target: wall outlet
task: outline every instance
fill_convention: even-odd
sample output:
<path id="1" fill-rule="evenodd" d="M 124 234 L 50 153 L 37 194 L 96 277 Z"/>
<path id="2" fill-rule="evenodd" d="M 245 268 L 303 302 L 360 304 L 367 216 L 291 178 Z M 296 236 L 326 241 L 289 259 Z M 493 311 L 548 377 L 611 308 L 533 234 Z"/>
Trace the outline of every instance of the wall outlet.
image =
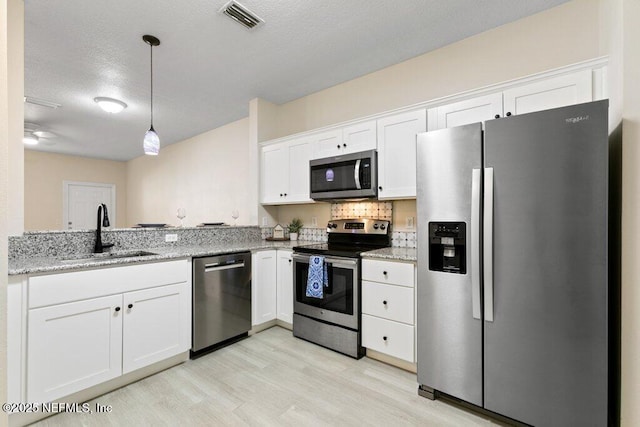
<path id="1" fill-rule="evenodd" d="M 316 218 L 315 216 L 311 218 L 311 226 L 313 227 L 317 227 L 318 224 L 317 217 Z"/>
<path id="2" fill-rule="evenodd" d="M 268 226 L 268 218 L 266 217 L 262 217 L 262 226 L 264 227 Z"/>
<path id="3" fill-rule="evenodd" d="M 176 234 L 165 234 L 165 242 L 177 242 L 178 240 L 178 235 Z"/>
<path id="4" fill-rule="evenodd" d="M 413 217 L 406 217 L 406 228 L 413 229 L 415 226 L 415 218 Z"/>

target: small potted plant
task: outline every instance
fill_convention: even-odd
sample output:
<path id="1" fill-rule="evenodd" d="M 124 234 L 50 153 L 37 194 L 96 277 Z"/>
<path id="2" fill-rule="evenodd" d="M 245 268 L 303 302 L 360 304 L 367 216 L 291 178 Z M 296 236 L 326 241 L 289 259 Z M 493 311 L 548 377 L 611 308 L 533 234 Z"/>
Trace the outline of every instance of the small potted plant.
<path id="1" fill-rule="evenodd" d="M 290 235 L 290 240 L 295 241 L 298 239 L 298 235 L 300 230 L 303 226 L 303 225 L 302 221 L 298 218 L 293 218 L 288 226 L 289 231 Z"/>

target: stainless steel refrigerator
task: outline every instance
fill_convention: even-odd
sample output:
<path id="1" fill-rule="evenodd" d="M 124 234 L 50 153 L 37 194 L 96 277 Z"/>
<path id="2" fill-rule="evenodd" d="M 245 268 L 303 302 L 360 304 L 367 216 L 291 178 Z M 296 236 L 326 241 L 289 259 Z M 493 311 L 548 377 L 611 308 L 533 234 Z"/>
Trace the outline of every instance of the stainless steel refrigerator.
<path id="1" fill-rule="evenodd" d="M 432 398 L 442 393 L 521 422 L 539 426 L 607 426 L 608 347 L 607 314 L 608 286 L 607 224 L 608 220 L 608 142 L 607 119 L 608 100 L 515 116 L 419 134 L 417 140 L 418 279 L 417 330 L 419 393 Z"/>

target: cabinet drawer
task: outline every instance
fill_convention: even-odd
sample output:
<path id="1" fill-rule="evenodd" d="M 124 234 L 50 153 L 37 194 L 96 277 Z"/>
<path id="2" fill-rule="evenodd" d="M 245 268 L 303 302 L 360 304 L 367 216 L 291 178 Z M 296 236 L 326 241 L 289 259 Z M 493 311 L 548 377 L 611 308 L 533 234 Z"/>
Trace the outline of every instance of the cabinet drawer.
<path id="1" fill-rule="evenodd" d="M 394 285 L 390 285 L 367 281 L 363 281 L 362 286 L 362 310 L 363 314 L 367 314 L 412 325 L 414 324 L 414 289 L 412 288 Z"/>
<path id="2" fill-rule="evenodd" d="M 189 263 L 185 260 L 177 260 L 112 267 L 105 267 L 88 270 L 29 277 L 29 308 L 58 304 L 115 294 L 158 286 L 188 282 L 191 273 Z"/>
<path id="3" fill-rule="evenodd" d="M 414 287 L 414 265 L 410 263 L 404 263 L 398 262 L 367 259 L 363 259 L 362 264 L 362 279 L 365 280 L 398 285 L 409 287 Z"/>
<path id="4" fill-rule="evenodd" d="M 362 345 L 367 348 L 413 363 L 414 361 L 414 327 L 408 325 L 363 314 L 362 317 Z"/>

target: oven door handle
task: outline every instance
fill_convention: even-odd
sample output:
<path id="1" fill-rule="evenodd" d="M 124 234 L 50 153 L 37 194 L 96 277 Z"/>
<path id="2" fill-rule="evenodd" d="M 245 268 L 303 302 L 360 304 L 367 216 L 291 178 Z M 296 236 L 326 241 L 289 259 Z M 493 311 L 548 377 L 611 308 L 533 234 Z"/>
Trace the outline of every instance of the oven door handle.
<path id="1" fill-rule="evenodd" d="M 356 267 L 358 263 L 358 259 L 345 258 L 325 257 L 325 263 L 334 266 L 343 266 L 347 268 L 352 268 Z M 309 259 L 309 255 L 305 255 L 299 254 L 294 253 L 292 257 L 295 261 L 304 263 L 308 263 Z"/>

